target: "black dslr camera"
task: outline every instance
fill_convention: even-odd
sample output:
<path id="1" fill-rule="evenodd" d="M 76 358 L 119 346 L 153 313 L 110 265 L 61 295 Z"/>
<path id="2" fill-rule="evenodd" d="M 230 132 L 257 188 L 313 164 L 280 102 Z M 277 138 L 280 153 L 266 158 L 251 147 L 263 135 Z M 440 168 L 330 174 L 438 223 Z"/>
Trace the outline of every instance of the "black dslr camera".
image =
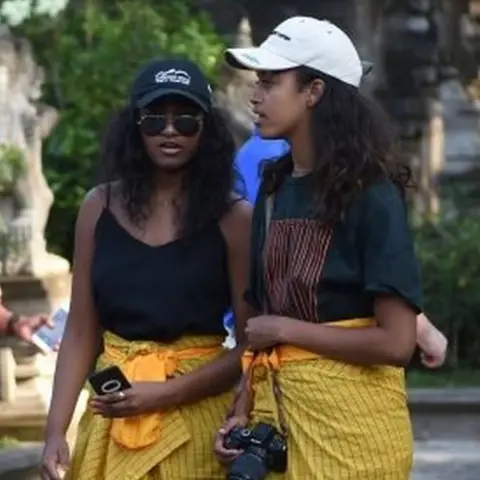
<path id="1" fill-rule="evenodd" d="M 225 449 L 232 449 L 243 450 L 242 454 L 234 460 L 227 475 L 227 480 L 263 480 L 269 472 L 285 473 L 287 466 L 287 447 L 284 437 L 271 425 L 264 423 L 259 423 L 251 429 L 237 427 L 231 430 L 224 443 Z"/>

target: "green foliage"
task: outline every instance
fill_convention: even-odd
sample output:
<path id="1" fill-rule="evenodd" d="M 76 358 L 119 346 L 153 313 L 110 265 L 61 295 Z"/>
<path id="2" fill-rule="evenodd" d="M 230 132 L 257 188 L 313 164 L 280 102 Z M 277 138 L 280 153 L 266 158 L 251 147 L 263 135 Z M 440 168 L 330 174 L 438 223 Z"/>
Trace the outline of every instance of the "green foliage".
<path id="1" fill-rule="evenodd" d="M 19 148 L 12 146 L 0 144 L 0 194 L 7 194 L 11 193 L 17 179 L 22 172 L 25 166 L 23 153 Z"/>
<path id="2" fill-rule="evenodd" d="M 32 41 L 38 61 L 47 69 L 47 79 L 44 91 L 44 100 L 59 109 L 61 114 L 60 122 L 45 143 L 44 162 L 47 179 L 55 195 L 55 203 L 51 213 L 48 229 L 48 240 L 51 248 L 69 258 L 71 253 L 71 234 L 77 209 L 83 197 L 95 180 L 99 150 L 99 141 L 108 120 L 128 99 L 129 86 L 137 69 L 149 59 L 170 55 L 186 56 L 199 63 L 213 81 L 215 74 L 215 68 L 223 46 L 207 18 L 193 14 L 184 0 L 169 2 L 150 2 L 143 0 L 121 0 L 114 2 L 88 0 L 75 3 L 56 19 L 35 17 L 23 24 L 17 32 Z"/>
<path id="3" fill-rule="evenodd" d="M 437 223 L 427 223 L 417 229 L 415 235 L 419 257 L 422 264 L 425 298 L 425 308 L 427 313 L 448 337 L 450 343 L 449 366 L 456 368 L 460 366 L 475 368 L 480 366 L 480 219 L 473 214 L 463 214 L 440 219 Z"/>
<path id="4" fill-rule="evenodd" d="M 412 370 L 407 372 L 407 385 L 411 388 L 449 388 L 480 387 L 480 371 L 473 369 L 448 369 L 448 371 L 442 370 L 443 371 L 433 370 L 424 371 Z"/>

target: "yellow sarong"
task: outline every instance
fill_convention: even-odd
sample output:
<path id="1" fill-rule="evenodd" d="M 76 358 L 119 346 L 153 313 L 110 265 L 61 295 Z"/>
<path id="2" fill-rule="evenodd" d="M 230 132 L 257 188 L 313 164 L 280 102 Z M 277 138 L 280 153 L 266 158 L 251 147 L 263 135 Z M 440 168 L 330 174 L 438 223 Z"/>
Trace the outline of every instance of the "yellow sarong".
<path id="1" fill-rule="evenodd" d="M 254 358 L 252 352 L 246 352 L 242 360 L 244 371 L 249 372 L 254 395 L 254 406 L 251 419 L 252 423 L 264 421 L 280 426 L 272 385 L 272 372 L 276 370 L 276 376 L 281 394 L 281 402 L 288 430 L 288 469 L 286 474 L 268 474 L 267 480 L 408 480 L 412 466 L 413 446 L 411 426 L 407 404 L 403 369 L 390 366 L 358 366 L 336 361 L 287 345 L 275 348 L 270 354 L 262 353 Z M 374 325 L 373 319 L 357 319 L 335 322 L 332 326 L 347 328 L 360 328 Z"/>
<path id="2" fill-rule="evenodd" d="M 122 419 L 106 419 L 98 415 L 94 415 L 88 407 L 79 424 L 77 438 L 71 465 L 66 478 L 72 480 L 222 480 L 226 474 L 213 455 L 213 434 L 223 422 L 233 400 L 233 393 L 227 393 L 220 396 L 208 398 L 196 403 L 161 412 Z M 222 337 L 200 336 L 183 338 L 172 344 L 160 344 L 153 342 L 129 342 L 107 331 L 104 336 L 104 351 L 97 363 L 97 370 L 113 364 L 119 365 L 130 382 L 153 381 L 165 381 L 168 376 L 187 373 L 210 361 L 222 351 Z"/>

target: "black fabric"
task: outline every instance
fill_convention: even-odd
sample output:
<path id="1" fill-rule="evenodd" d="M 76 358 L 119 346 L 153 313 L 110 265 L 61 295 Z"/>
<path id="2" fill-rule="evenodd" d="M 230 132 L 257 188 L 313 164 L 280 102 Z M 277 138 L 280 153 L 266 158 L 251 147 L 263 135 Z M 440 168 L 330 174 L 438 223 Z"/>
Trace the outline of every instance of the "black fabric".
<path id="1" fill-rule="evenodd" d="M 334 227 L 316 288 L 317 321 L 325 322 L 352 318 L 373 316 L 373 306 L 375 295 L 386 293 L 399 296 L 418 314 L 422 309 L 422 297 L 420 273 L 414 250 L 412 234 L 408 224 L 406 207 L 396 187 L 386 179 L 366 188 L 349 210 L 344 221 Z M 271 222 L 289 223 L 298 229 L 298 236 L 303 235 L 306 223 L 312 220 L 312 192 L 309 175 L 297 178 L 288 177 L 276 193 Z M 255 205 L 251 248 L 250 286 L 244 298 L 256 309 L 260 311 L 265 295 L 265 200 L 260 193 Z M 292 241 L 296 241 L 293 234 Z"/>
<path id="2" fill-rule="evenodd" d="M 162 246 L 151 247 L 132 237 L 117 221 L 110 210 L 105 208 L 97 223 L 92 271 L 93 294 L 102 327 L 124 338 L 131 340 L 150 340 L 162 342 L 171 342 L 184 335 L 224 335 L 223 318 L 231 303 L 230 298 L 227 251 L 227 247 L 218 223 L 213 225 L 189 239 L 179 239 Z"/>
<path id="3" fill-rule="evenodd" d="M 137 75 L 132 85 L 131 98 L 132 105 L 136 108 L 142 108 L 164 96 L 171 95 L 179 95 L 195 102 L 205 111 L 209 111 L 212 104 L 212 90 L 206 77 L 197 65 L 189 60 L 177 59 L 170 59 L 166 60 L 157 60 L 153 61 L 144 67 Z"/>

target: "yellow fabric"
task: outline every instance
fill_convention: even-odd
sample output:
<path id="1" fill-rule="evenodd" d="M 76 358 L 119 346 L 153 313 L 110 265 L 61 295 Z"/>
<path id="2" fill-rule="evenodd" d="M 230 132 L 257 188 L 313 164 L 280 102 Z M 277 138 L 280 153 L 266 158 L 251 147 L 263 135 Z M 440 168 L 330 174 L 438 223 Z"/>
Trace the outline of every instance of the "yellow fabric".
<path id="1" fill-rule="evenodd" d="M 146 342 L 129 343 L 108 331 L 105 335 L 105 345 L 104 360 L 109 364 L 121 365 L 121 369 L 130 382 L 165 382 L 167 378 L 173 375 L 177 369 L 180 361 L 206 357 L 210 357 L 218 352 L 218 345 L 211 347 L 195 347 L 178 350 Z M 157 441 L 160 435 L 160 425 L 163 411 L 150 414 L 140 415 L 136 417 L 114 419 L 111 428 L 111 436 L 117 443 L 128 449 L 136 449 L 143 448 Z"/>
<path id="2" fill-rule="evenodd" d="M 105 419 L 92 413 L 89 407 L 80 422 L 71 467 L 67 475 L 68 480 L 217 480 L 224 479 L 225 473 L 214 457 L 212 444 L 213 434 L 221 423 L 232 402 L 232 394 L 228 393 L 217 397 L 205 399 L 197 403 L 159 413 L 143 415 L 129 419 Z M 118 365 L 130 382 L 147 381 L 163 381 L 174 374 L 185 374 L 210 361 L 222 351 L 222 337 L 188 337 L 168 345 L 151 342 L 129 342 L 107 331 L 104 336 L 104 354 L 98 359 L 97 370 L 113 364 Z"/>
<path id="3" fill-rule="evenodd" d="M 242 357 L 242 369 L 244 373 L 249 372 L 251 367 L 261 365 L 278 371 L 282 362 L 308 360 L 320 357 L 316 354 L 291 345 L 279 345 L 270 352 L 263 352 L 255 353 L 249 350 L 245 351 Z M 358 328 L 372 326 L 376 324 L 375 320 L 362 318 L 363 319 L 354 319 L 344 320 L 332 323 L 326 325 L 345 328 Z"/>
<path id="4" fill-rule="evenodd" d="M 252 423 L 264 421 L 280 426 L 272 385 L 272 371 L 277 370 L 276 376 L 281 394 L 281 403 L 288 430 L 288 469 L 286 474 L 268 474 L 267 480 L 409 480 L 412 463 L 412 433 L 406 398 L 403 369 L 390 366 L 358 366 L 336 361 L 290 346 L 279 346 L 270 353 L 257 356 L 254 361 L 251 352 L 247 352 L 242 359 L 244 371 L 250 371 L 254 400 L 254 406 L 251 419 Z M 334 322 L 332 326 L 347 328 L 360 328 L 376 324 L 372 318 Z"/>

